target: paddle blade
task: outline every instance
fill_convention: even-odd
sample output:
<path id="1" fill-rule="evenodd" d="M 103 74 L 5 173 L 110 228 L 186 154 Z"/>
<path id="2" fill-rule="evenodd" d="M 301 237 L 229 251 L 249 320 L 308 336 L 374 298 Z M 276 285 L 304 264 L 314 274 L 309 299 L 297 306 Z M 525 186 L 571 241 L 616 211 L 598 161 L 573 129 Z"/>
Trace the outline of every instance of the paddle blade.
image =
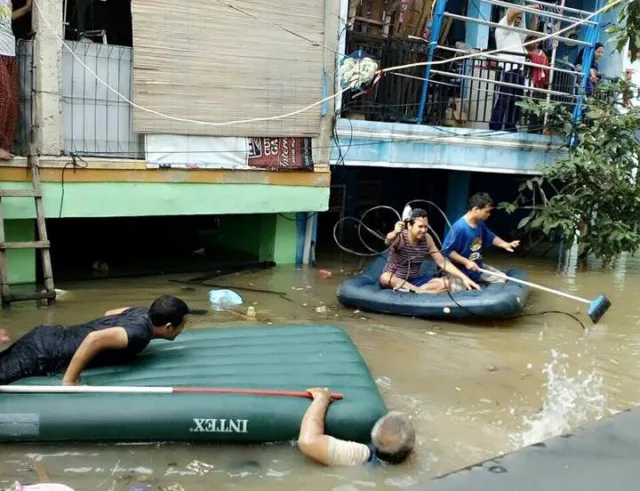
<path id="1" fill-rule="evenodd" d="M 597 324 L 602 317 L 607 311 L 611 307 L 611 303 L 604 295 L 600 295 L 598 298 L 589 303 L 588 315 L 591 319 L 594 324 Z"/>

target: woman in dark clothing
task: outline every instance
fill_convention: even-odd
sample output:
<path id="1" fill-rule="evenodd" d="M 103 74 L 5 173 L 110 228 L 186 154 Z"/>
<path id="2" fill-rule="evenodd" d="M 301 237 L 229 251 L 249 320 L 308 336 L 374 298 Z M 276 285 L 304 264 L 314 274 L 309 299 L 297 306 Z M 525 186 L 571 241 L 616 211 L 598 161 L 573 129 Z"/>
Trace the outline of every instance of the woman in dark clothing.
<path id="1" fill-rule="evenodd" d="M 586 81 L 585 92 L 587 96 L 591 97 L 594 95 L 595 87 L 598 81 L 598 62 L 604 55 L 605 52 L 603 43 L 596 43 L 593 59 L 591 63 L 590 74 Z M 575 65 L 577 71 L 582 73 L 584 54 L 584 48 L 582 48 L 576 58 Z"/>

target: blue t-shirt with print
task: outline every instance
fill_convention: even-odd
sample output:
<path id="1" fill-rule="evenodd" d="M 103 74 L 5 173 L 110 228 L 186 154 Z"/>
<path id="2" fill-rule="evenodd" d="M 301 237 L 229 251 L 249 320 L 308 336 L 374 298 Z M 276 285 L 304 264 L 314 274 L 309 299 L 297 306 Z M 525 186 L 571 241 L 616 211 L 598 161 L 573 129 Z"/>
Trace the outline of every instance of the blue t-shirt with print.
<path id="1" fill-rule="evenodd" d="M 472 226 L 461 216 L 452 226 L 444 240 L 443 247 L 443 252 L 448 258 L 452 252 L 456 252 L 462 256 L 476 263 L 479 267 L 483 268 L 483 252 L 484 248 L 490 247 L 496 235 L 481 221 L 477 222 L 476 228 Z M 455 264 L 459 269 L 474 281 L 478 280 L 482 273 L 471 271 L 459 264 Z"/>

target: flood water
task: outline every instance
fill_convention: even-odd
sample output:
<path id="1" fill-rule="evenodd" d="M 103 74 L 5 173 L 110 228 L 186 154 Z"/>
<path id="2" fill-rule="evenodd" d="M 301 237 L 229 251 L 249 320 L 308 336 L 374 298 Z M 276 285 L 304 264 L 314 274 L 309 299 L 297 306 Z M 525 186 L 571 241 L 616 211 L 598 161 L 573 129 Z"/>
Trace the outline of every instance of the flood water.
<path id="1" fill-rule="evenodd" d="M 243 312 L 256 301 L 256 319 L 250 322 L 238 314 L 222 312 L 194 318 L 189 328 L 254 324 L 333 323 L 345 327 L 368 364 L 388 407 L 410 413 L 419 435 L 416 455 L 408 465 L 381 468 L 327 469 L 306 461 L 292 444 L 241 446 L 197 446 L 185 444 L 132 445 L 3 445 L 0 451 L 0 487 L 13 481 L 38 482 L 33 463 L 40 462 L 53 482 L 64 483 L 78 490 L 124 491 L 150 485 L 148 489 L 200 491 L 241 489 L 322 490 L 344 491 L 404 488 L 436 476 L 552 436 L 625 409 L 640 401 L 640 307 L 635 286 L 640 278 L 640 263 L 634 259 L 622 260 L 613 271 L 592 270 L 578 273 L 560 273 L 554 260 L 520 260 L 504 254 L 490 262 L 497 267 L 524 266 L 531 281 L 592 299 L 603 291 L 614 304 L 598 326 L 593 326 L 586 315 L 586 305 L 532 290 L 525 312 L 560 310 L 578 315 L 587 329 L 568 316 L 559 314 L 534 315 L 503 322 L 447 323 L 355 312 L 339 305 L 335 297 L 336 285 L 354 271 L 356 263 L 324 263 L 317 266 L 332 269 L 333 278 L 320 278 L 317 270 L 283 266 L 251 275 L 237 274 L 214 280 L 217 285 L 235 285 L 286 292 L 291 302 L 272 294 L 239 291 L 246 304 L 236 312 Z M 100 280 L 55 285 L 69 292 L 54 307 L 37 309 L 32 303 L 19 303 L 0 314 L 1 325 L 9 330 L 13 338 L 41 323 L 71 324 L 98 316 L 107 309 L 130 305 L 148 305 L 155 296 L 167 293 L 181 296 L 194 308 L 208 308 L 206 285 L 185 292 L 184 285 L 168 280 L 196 275 L 178 275 L 131 279 Z"/>

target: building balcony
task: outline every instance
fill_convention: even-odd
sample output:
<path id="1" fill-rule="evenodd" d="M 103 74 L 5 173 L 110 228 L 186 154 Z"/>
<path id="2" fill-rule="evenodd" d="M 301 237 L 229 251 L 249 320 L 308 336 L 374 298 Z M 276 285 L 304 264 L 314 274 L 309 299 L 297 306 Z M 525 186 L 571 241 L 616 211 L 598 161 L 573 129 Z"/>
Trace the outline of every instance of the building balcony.
<path id="1" fill-rule="evenodd" d="M 501 61 L 494 56 L 473 58 L 457 61 L 445 61 L 464 54 L 464 50 L 440 46 L 434 53 L 434 61 L 443 62 L 432 66 L 426 97 L 423 104 L 422 97 L 425 80 L 425 67 L 421 66 L 387 74 L 365 94 L 354 97 L 354 92 L 346 92 L 342 99 L 341 116 L 350 119 L 391 123 L 419 124 L 483 130 L 498 129 L 499 124 L 492 124 L 492 114 L 500 92 L 515 91 L 521 93 L 516 99 L 545 99 L 565 105 L 568 110 L 572 110 L 579 91 L 578 74 L 571 64 L 557 59 L 555 67 L 561 71 L 556 71 L 551 85 L 546 93 L 535 89 L 532 82 L 534 70 L 529 57 L 522 56 L 522 64 Z M 352 53 L 360 49 L 377 60 L 384 67 L 424 62 L 428 60 L 428 45 L 423 39 L 374 36 L 351 31 L 347 35 L 347 53 Z M 504 121 L 513 122 L 518 132 L 542 133 L 542 122 L 514 112 L 506 115 Z M 519 69 L 523 75 L 520 80 L 501 81 L 500 73 Z"/>

